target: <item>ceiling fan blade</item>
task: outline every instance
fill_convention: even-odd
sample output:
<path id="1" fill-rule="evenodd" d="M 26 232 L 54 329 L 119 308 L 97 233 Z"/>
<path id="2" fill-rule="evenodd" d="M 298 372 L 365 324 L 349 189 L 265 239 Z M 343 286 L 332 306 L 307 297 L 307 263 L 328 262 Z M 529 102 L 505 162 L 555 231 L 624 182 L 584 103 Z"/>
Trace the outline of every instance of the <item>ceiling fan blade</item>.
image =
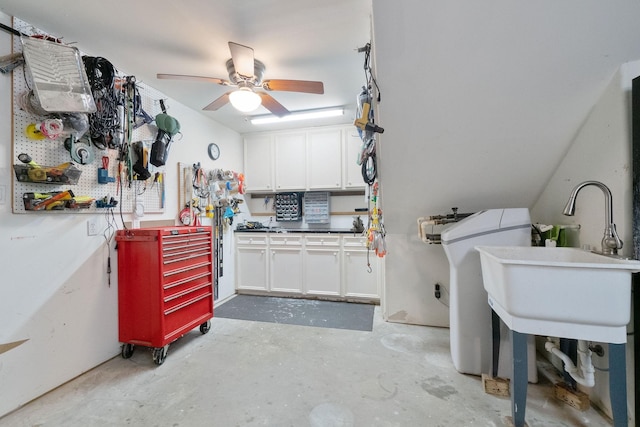
<path id="1" fill-rule="evenodd" d="M 203 110 L 211 111 L 215 111 L 225 105 L 229 102 L 229 94 L 232 92 L 227 92 L 221 96 L 205 107 L 204 106 Z"/>
<path id="2" fill-rule="evenodd" d="M 288 110 L 281 104 L 277 101 L 270 95 L 264 92 L 255 92 L 258 93 L 262 100 L 262 105 L 266 108 L 273 114 L 279 117 L 283 117 L 291 113 Z"/>
<path id="3" fill-rule="evenodd" d="M 170 79 L 179 80 L 196 81 L 200 81 L 216 83 L 222 85 L 232 85 L 229 81 L 223 79 L 210 77 L 200 76 L 187 75 L 171 74 L 157 74 L 157 79 Z"/>
<path id="4" fill-rule="evenodd" d="M 242 76 L 250 78 L 254 76 L 254 50 L 247 46 L 232 42 L 228 42 L 235 71 Z"/>
<path id="5" fill-rule="evenodd" d="M 265 80 L 262 86 L 265 90 L 274 91 L 283 91 L 298 92 L 318 94 L 323 94 L 324 90 L 323 83 L 318 81 L 287 80 L 272 79 L 272 80 Z"/>

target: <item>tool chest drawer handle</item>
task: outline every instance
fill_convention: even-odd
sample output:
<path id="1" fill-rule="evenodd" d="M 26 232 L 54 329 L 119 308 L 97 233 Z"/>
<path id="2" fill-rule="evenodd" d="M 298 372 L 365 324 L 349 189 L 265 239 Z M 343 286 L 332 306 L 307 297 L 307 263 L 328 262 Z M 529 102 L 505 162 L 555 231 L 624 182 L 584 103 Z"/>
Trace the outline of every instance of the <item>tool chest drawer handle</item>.
<path id="1" fill-rule="evenodd" d="M 205 277 L 210 276 L 211 273 L 208 271 L 203 273 L 192 275 L 183 279 L 175 281 L 176 282 L 171 282 L 163 286 L 163 290 L 167 290 L 177 286 Z"/>
<path id="2" fill-rule="evenodd" d="M 163 252 L 174 250 L 189 248 L 206 247 L 210 245 L 210 240 L 203 240 L 205 241 L 189 242 L 171 242 L 175 244 L 167 244 L 163 245 Z"/>
<path id="3" fill-rule="evenodd" d="M 151 242 L 156 241 L 158 240 L 157 236 L 139 235 L 134 235 L 122 234 L 116 236 L 116 241 L 133 242 Z"/>
<path id="4" fill-rule="evenodd" d="M 211 262 L 205 262 L 203 263 L 195 264 L 181 268 L 173 270 L 168 271 L 163 274 L 164 278 L 172 275 L 178 274 L 192 270 L 198 269 L 202 267 L 205 267 L 211 265 Z"/>
<path id="5" fill-rule="evenodd" d="M 207 282 L 192 287 L 185 290 L 164 298 L 164 302 L 166 303 L 175 299 L 179 298 L 203 288 L 211 286 L 211 282 Z"/>
<path id="6" fill-rule="evenodd" d="M 202 256 L 210 255 L 211 251 L 208 252 L 198 253 L 190 255 L 185 257 L 175 258 L 167 260 L 163 260 L 163 264 L 166 265 L 174 263 L 183 261 L 187 261 L 191 259 L 198 258 Z"/>
<path id="7" fill-rule="evenodd" d="M 182 309 L 205 298 L 211 297 L 213 293 L 209 292 L 207 293 L 202 295 L 191 299 L 170 309 L 164 311 L 164 314 L 167 315 Z"/>
<path id="8" fill-rule="evenodd" d="M 163 245 L 163 252 L 179 250 L 187 249 L 204 248 L 211 246 L 209 241 L 205 241 L 203 242 L 197 242 L 194 244 L 185 243 L 187 244 L 168 245 Z M 183 243 L 181 242 L 176 242 L 179 243 Z"/>
<path id="9" fill-rule="evenodd" d="M 168 247 L 181 244 L 188 245 L 196 244 L 201 243 L 207 243 L 211 240 L 209 236 L 195 237 L 183 236 L 187 238 L 163 241 L 163 246 Z"/>
<path id="10" fill-rule="evenodd" d="M 163 250 L 163 257 L 192 253 L 197 252 L 206 252 L 210 250 L 210 246 L 208 245 L 201 246 L 189 247 L 182 247 L 170 248 L 166 250 Z"/>
<path id="11" fill-rule="evenodd" d="M 207 231 L 203 232 L 197 233 L 174 233 L 167 235 L 163 235 L 161 239 L 165 240 L 182 239 L 197 236 L 210 236 L 211 233 Z"/>

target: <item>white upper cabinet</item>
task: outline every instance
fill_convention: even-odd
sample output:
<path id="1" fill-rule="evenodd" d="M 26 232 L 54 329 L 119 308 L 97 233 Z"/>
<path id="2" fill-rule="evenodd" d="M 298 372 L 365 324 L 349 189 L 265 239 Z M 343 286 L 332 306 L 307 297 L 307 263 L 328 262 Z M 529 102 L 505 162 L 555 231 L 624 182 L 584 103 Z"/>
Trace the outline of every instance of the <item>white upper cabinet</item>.
<path id="1" fill-rule="evenodd" d="M 344 170 L 344 179 L 343 184 L 345 189 L 365 188 L 364 180 L 362 176 L 361 167 L 358 163 L 358 159 L 361 153 L 361 149 L 363 142 L 358 133 L 356 127 L 352 127 L 343 130 L 345 147 Z"/>
<path id="2" fill-rule="evenodd" d="M 267 132 L 245 136 L 245 171 L 247 192 L 264 192 L 322 190 L 332 191 L 364 189 L 365 185 L 361 176 L 360 167 L 357 163 L 357 157 L 362 143 L 355 128 L 351 126 L 335 126 L 294 131 Z"/>
<path id="3" fill-rule="evenodd" d="M 293 190 L 306 189 L 306 132 L 293 133 L 277 134 L 274 137 L 275 153 L 275 173 L 276 191 Z"/>
<path id="4" fill-rule="evenodd" d="M 245 137 L 244 145 L 244 165 L 246 184 L 246 191 L 250 192 L 255 191 L 275 191 L 274 180 L 274 160 L 272 144 L 270 135 L 259 135 L 253 135 Z"/>
<path id="5" fill-rule="evenodd" d="M 324 189 L 333 190 L 341 188 L 342 180 L 342 133 L 340 129 L 330 129 L 311 131 L 308 134 L 308 154 L 307 159 L 308 181 L 308 188 L 311 190 L 320 190 Z"/>

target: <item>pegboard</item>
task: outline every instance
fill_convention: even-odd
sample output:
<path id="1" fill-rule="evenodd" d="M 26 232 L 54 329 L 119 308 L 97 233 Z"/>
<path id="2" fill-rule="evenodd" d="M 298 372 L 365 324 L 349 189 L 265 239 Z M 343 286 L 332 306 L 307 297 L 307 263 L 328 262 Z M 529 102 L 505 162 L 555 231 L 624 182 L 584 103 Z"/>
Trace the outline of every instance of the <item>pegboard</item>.
<path id="1" fill-rule="evenodd" d="M 186 217 L 189 222 L 193 216 L 206 217 L 207 213 L 211 214 L 210 210 L 217 208 L 228 208 L 234 211 L 240 203 L 244 203 L 244 199 L 240 196 L 244 193 L 244 178 L 243 174 L 229 170 L 217 169 L 205 170 L 198 165 L 188 164 L 179 162 L 178 167 L 178 196 L 181 207 L 191 209 L 190 216 Z"/>
<path id="2" fill-rule="evenodd" d="M 45 167 L 57 166 L 70 162 L 81 171 L 77 184 L 40 183 L 22 182 L 17 179 L 15 172 L 12 172 L 13 212 L 30 214 L 37 213 L 24 208 L 23 193 L 44 193 L 71 190 L 75 196 L 87 196 L 96 200 L 110 200 L 112 197 L 119 202 L 115 209 L 130 213 L 141 210 L 148 213 L 164 212 L 165 167 L 155 167 L 149 163 L 147 168 L 152 176 L 145 181 L 135 180 L 129 182 L 125 179 L 104 184 L 98 183 L 98 168 L 102 168 L 108 160 L 108 176 L 114 178 L 118 177 L 118 149 L 100 149 L 92 144 L 88 149 L 93 151 L 94 161 L 84 165 L 72 160 L 69 152 L 64 145 L 64 141 L 68 135 L 53 139 L 36 140 L 29 138 L 25 132 L 30 124 L 41 122 L 52 116 L 35 114 L 24 109 L 21 100 L 31 91 L 26 64 L 12 70 L 13 98 L 12 106 L 13 116 L 12 171 L 15 165 L 24 165 L 18 158 L 19 154 L 26 153 L 39 165 Z M 143 83 L 136 83 L 144 112 L 153 117 L 162 112 L 161 100 L 166 99 L 165 95 Z M 150 151 L 157 132 L 155 123 L 143 125 L 133 130 L 131 143 L 140 142 Z M 25 35 L 44 34 L 24 21 L 14 18 L 13 27 Z M 96 203 L 92 203 L 90 208 L 82 209 L 66 209 L 58 211 L 46 211 L 46 214 L 63 213 L 100 213 L 105 209 L 96 207 Z M 22 52 L 21 38 L 13 35 L 13 53 Z M 116 77 L 126 77 L 118 72 Z"/>

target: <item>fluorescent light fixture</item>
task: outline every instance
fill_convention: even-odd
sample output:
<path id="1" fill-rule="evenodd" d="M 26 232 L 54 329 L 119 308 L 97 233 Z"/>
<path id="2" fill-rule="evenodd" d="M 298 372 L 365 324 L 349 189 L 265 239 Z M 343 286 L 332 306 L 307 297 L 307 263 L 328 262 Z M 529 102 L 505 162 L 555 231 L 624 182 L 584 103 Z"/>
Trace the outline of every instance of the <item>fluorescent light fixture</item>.
<path id="1" fill-rule="evenodd" d="M 245 87 L 242 87 L 237 90 L 229 94 L 229 100 L 232 105 L 238 110 L 242 112 L 249 112 L 253 111 L 258 108 L 261 104 L 261 97 L 250 89 Z"/>
<path id="2" fill-rule="evenodd" d="M 311 119 L 333 117 L 342 116 L 344 113 L 344 108 L 335 108 L 320 110 L 312 110 L 292 113 L 282 117 L 278 117 L 273 115 L 261 116 L 257 116 L 250 119 L 253 125 L 254 125 L 285 122 Z"/>

